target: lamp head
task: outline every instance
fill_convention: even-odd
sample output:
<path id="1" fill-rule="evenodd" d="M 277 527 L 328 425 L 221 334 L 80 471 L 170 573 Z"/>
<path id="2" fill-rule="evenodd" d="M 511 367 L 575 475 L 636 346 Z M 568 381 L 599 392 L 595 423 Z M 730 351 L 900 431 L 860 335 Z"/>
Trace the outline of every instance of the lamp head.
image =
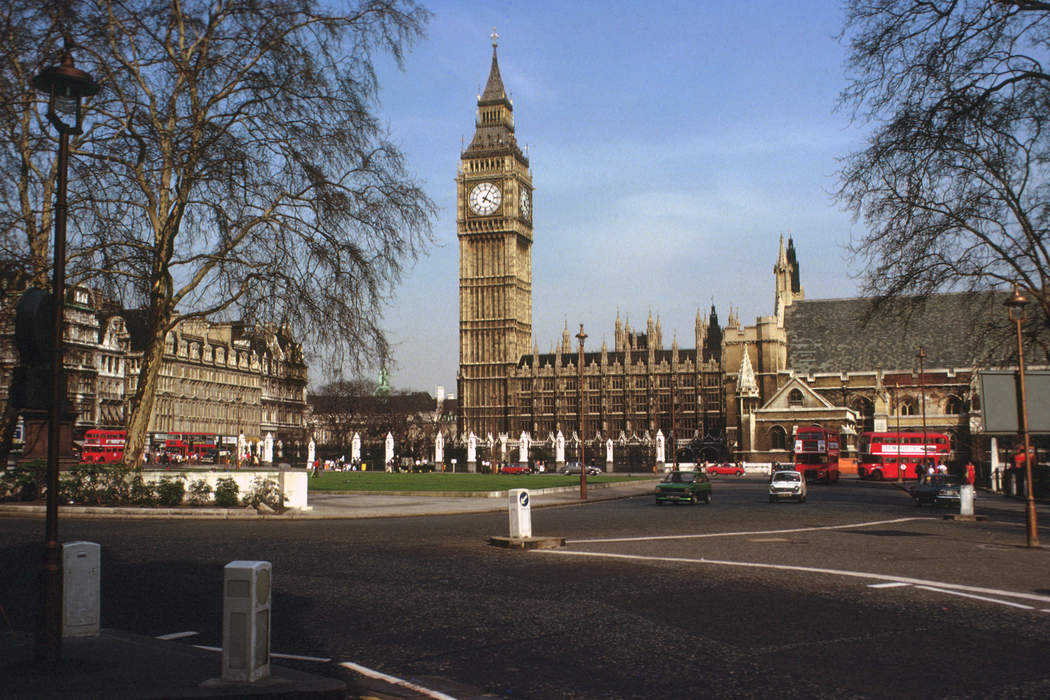
<path id="1" fill-rule="evenodd" d="M 60 133 L 77 134 L 82 132 L 81 98 L 96 95 L 100 87 L 89 74 L 76 68 L 68 45 L 63 51 L 60 65 L 46 68 L 33 78 L 32 84 L 38 91 L 48 94 L 48 119 Z M 72 124 L 67 120 L 72 119 Z"/>
<path id="2" fill-rule="evenodd" d="M 1029 301 L 1020 291 L 1019 285 L 1015 283 L 1013 293 L 1004 303 L 1008 308 L 1008 313 L 1011 321 L 1016 321 L 1023 320 L 1025 316 L 1025 307 Z"/>

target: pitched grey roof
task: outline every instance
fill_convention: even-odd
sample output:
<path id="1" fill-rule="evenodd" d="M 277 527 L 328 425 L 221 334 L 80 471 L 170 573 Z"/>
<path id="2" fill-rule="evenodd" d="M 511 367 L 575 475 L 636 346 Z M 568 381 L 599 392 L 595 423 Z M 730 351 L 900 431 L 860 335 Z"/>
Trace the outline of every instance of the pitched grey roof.
<path id="1" fill-rule="evenodd" d="M 889 302 L 874 311 L 874 300 L 869 298 L 831 299 L 796 301 L 786 309 L 784 321 L 788 339 L 788 368 L 799 373 L 917 369 L 919 346 L 926 351 L 925 366 L 931 368 L 962 368 L 1002 366 L 1016 363 L 1016 345 L 1004 303 L 1008 293 L 994 292 L 940 294 L 925 298 L 911 297 Z"/>

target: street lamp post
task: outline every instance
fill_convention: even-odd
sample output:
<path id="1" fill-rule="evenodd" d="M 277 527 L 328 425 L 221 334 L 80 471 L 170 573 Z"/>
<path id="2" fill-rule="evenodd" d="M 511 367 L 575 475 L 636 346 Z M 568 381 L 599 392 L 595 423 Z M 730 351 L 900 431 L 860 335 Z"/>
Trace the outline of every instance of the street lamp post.
<path id="1" fill-rule="evenodd" d="M 99 87 L 88 73 L 75 68 L 68 44 L 62 54 L 60 65 L 45 68 L 32 81 L 34 88 L 48 95 L 47 119 L 58 130 L 59 138 L 55 210 L 54 252 L 52 297 L 54 310 L 52 327 L 54 342 L 50 372 L 51 392 L 49 411 L 46 512 L 43 595 L 36 643 L 36 658 L 43 661 L 57 662 L 61 656 L 62 618 L 62 570 L 61 553 L 58 541 L 58 494 L 60 423 L 65 398 L 61 380 L 63 369 L 63 352 L 62 343 L 65 288 L 65 263 L 69 135 L 82 133 L 81 98 L 97 94 Z M 72 125 L 66 120 L 73 117 Z"/>
<path id="2" fill-rule="evenodd" d="M 1018 356 L 1018 391 L 1020 408 L 1019 413 L 1019 424 L 1023 441 L 1026 487 L 1026 503 L 1027 539 L 1029 547 L 1039 547 L 1032 475 L 1028 419 L 1025 392 L 1025 376 L 1022 333 L 1022 322 L 1026 319 L 1025 306 L 1029 301 L 1020 292 L 1019 286 L 1015 283 L 1013 294 L 1005 303 L 1010 320 L 1014 322 L 1016 329 Z"/>
<path id="3" fill-rule="evenodd" d="M 676 379 L 674 362 L 672 361 L 671 367 L 670 386 L 671 416 L 671 444 L 673 464 L 673 470 L 678 472 L 677 445 L 677 440 L 676 401 L 675 393 L 676 387 Z"/>
<path id="4" fill-rule="evenodd" d="M 903 482 L 904 478 L 905 466 L 903 462 L 903 452 L 901 448 L 901 440 L 900 415 L 899 390 L 900 390 L 899 381 L 894 386 L 893 396 L 894 406 L 896 413 L 897 449 L 898 482 Z"/>
<path id="5" fill-rule="evenodd" d="M 578 377 L 579 386 L 578 393 L 578 402 L 580 433 L 580 500 L 587 500 L 586 464 L 585 459 L 585 445 L 586 439 L 584 402 L 585 396 L 583 383 L 584 379 L 584 342 L 587 336 L 584 332 L 582 322 L 579 333 L 575 336 L 579 342 Z"/>
<path id="6" fill-rule="evenodd" d="M 926 355 L 924 348 L 920 345 L 918 354 L 920 391 L 922 426 L 922 443 L 923 465 L 925 465 L 928 456 L 927 435 L 926 409 L 924 375 L 924 362 Z"/>

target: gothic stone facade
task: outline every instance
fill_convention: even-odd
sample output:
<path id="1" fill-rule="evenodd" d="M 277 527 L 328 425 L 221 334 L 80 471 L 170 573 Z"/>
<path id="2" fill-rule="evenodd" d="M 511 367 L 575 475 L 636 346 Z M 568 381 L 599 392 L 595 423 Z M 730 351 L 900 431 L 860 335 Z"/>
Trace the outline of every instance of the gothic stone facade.
<path id="1" fill-rule="evenodd" d="M 740 329 L 734 320 L 726 330 L 727 411 L 734 445 L 741 460 L 761 462 L 790 461 L 794 434 L 800 426 L 817 425 L 839 433 L 846 453 L 855 453 L 859 433 L 866 431 L 925 431 L 948 433 L 958 462 L 979 458 L 980 406 L 976 383 L 978 369 L 1016 365 L 1009 337 L 1002 293 L 936 295 L 926 298 L 904 298 L 875 310 L 871 298 L 806 300 L 798 281 L 798 266 L 792 241 L 786 250 L 782 243 L 775 269 L 774 315 L 759 318 L 754 326 Z M 921 347 L 924 353 L 921 367 L 918 355 Z"/>
<path id="2" fill-rule="evenodd" d="M 459 359 L 460 435 L 517 437 L 523 432 L 540 441 L 561 430 L 567 437 L 579 429 L 582 409 L 587 437 L 651 436 L 658 430 L 682 443 L 697 437 L 722 439 L 734 459 L 752 462 L 788 461 L 797 427 L 815 424 L 840 433 L 847 453 L 856 449 L 858 434 L 866 430 L 920 429 L 949 433 L 959 458 L 967 457 L 973 443 L 971 425 L 979 423 L 975 386 L 976 368 L 1009 365 L 999 345 L 984 342 L 974 328 L 995 325 L 1002 314 L 1001 300 L 967 295 L 938 295 L 926 300 L 908 299 L 872 318 L 869 299 L 806 300 L 793 241 L 781 242 L 773 271 L 773 312 L 746 327 L 731 310 L 724 329 L 719 329 L 713 308 L 710 319 L 697 318 L 696 349 L 664 348 L 659 327 L 650 320 L 645 334 L 633 334 L 617 323 L 615 348 L 583 352 L 583 387 L 580 383 L 580 352 L 566 329 L 555 351 L 541 355 L 531 340 L 532 181 L 528 161 L 516 143 L 511 103 L 503 87 L 494 46 L 489 78 L 478 103 L 475 136 L 461 156 L 457 185 L 457 223 L 459 242 L 460 355 Z M 928 354 L 920 377 L 917 356 L 920 345 Z"/>

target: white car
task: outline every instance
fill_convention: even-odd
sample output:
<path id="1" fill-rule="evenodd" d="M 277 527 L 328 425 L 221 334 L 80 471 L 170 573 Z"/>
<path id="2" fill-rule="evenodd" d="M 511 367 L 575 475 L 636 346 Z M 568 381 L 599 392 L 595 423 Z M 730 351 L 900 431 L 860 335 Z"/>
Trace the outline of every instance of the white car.
<path id="1" fill-rule="evenodd" d="M 798 471 L 781 470 L 773 474 L 769 489 L 769 502 L 774 503 L 783 498 L 794 499 L 801 503 L 806 501 L 807 493 L 807 488 L 804 476 Z"/>

